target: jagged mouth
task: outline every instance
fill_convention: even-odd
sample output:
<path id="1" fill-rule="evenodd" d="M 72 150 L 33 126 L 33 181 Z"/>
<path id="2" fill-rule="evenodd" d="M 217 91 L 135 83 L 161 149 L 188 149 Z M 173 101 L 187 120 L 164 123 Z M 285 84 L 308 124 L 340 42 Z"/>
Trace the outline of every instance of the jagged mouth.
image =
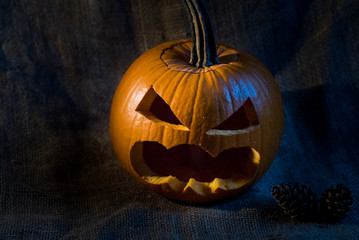
<path id="1" fill-rule="evenodd" d="M 200 147 L 195 145 L 183 144 L 167 149 L 160 143 L 148 141 L 136 142 L 131 149 L 131 163 L 135 171 L 148 183 L 158 185 L 168 185 L 174 192 L 184 192 L 189 188 L 200 195 L 216 192 L 219 188 L 226 191 L 240 188 L 249 183 L 254 179 L 260 160 L 260 155 L 254 148 L 248 147 L 231 148 L 223 151 L 216 156 L 212 156 Z"/>

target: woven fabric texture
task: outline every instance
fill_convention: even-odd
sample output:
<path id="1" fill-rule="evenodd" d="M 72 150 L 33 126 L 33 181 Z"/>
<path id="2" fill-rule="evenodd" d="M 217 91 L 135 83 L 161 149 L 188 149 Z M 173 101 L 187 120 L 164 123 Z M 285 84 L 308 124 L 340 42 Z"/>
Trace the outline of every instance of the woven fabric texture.
<path id="1" fill-rule="evenodd" d="M 217 42 L 243 50 L 261 59 L 270 69 L 279 85 L 283 96 L 285 116 L 285 129 L 280 149 L 274 163 L 261 181 L 245 193 L 227 201 L 206 205 L 183 204 L 169 200 L 147 190 L 122 169 L 113 151 L 109 135 L 109 118 L 111 101 L 119 81 L 130 64 L 143 52 L 163 42 L 191 37 L 191 30 L 186 10 L 180 0 L 55 0 L 47 1 L 25 0 L 0 0 L 0 239 L 243 239 L 356 239 L 359 235 L 358 193 L 359 157 L 359 2 L 355 0 L 224 0 L 206 0 L 213 21 Z M 334 223 L 292 221 L 283 214 L 270 194 L 271 186 L 281 183 L 304 183 L 319 194 L 332 185 L 342 183 L 352 188 L 354 200 L 351 211 L 342 221 Z"/>

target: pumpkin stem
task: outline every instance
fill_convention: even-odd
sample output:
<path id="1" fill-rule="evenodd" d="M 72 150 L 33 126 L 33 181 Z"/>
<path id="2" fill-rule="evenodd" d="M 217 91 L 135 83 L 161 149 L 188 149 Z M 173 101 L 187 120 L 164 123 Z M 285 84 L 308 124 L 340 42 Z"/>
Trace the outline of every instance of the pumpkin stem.
<path id="1" fill-rule="evenodd" d="M 192 29 L 193 33 L 192 40 L 192 48 L 191 53 L 190 60 L 189 64 L 195 66 L 199 68 L 209 67 L 216 64 L 219 64 L 215 39 L 213 30 L 211 22 L 207 8 L 202 0 L 184 0 L 187 9 L 190 15 L 192 22 Z"/>

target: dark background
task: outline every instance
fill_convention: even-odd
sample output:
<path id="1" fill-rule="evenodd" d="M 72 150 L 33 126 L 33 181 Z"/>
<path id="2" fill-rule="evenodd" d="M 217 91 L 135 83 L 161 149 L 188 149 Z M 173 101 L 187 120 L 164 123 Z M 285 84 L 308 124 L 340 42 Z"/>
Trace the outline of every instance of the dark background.
<path id="1" fill-rule="evenodd" d="M 355 239 L 359 234 L 358 194 L 359 118 L 359 4 L 357 0 L 224 0 L 207 0 L 218 42 L 246 51 L 262 60 L 273 73 L 282 91 L 285 111 L 285 131 L 279 152 L 272 166 L 260 182 L 244 194 L 224 202 L 203 206 L 182 204 L 168 200 L 147 190 L 121 168 L 112 149 L 108 127 L 110 106 L 116 87 L 127 68 L 141 53 L 163 42 L 190 37 L 191 33 L 187 13 L 180 0 L 44 0 L 0 0 L 0 239 L 243 239 Z M 354 203 L 346 218 L 336 223 L 306 222 L 292 221 L 282 213 L 270 194 L 271 185 L 290 182 L 306 184 L 319 194 L 336 183 L 344 183 L 353 190 Z"/>

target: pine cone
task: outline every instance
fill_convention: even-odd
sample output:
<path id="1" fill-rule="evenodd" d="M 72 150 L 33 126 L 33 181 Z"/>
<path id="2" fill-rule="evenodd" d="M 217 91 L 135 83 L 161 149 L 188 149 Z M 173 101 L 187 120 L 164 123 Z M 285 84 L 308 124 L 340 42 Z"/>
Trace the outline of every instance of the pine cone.
<path id="1" fill-rule="evenodd" d="M 272 187 L 271 195 L 276 199 L 279 206 L 283 209 L 285 214 L 290 215 L 292 219 L 298 219 L 303 220 L 308 219 L 312 217 L 317 213 L 318 207 L 318 201 L 316 195 L 312 192 L 311 188 L 308 188 L 307 186 L 296 183 L 294 184 L 283 184 Z"/>
<path id="2" fill-rule="evenodd" d="M 349 211 L 351 206 L 353 202 L 352 193 L 349 188 L 341 184 L 338 184 L 332 187 L 325 190 L 322 194 L 320 200 L 320 212 L 322 217 L 328 220 L 339 220 L 345 217 L 347 212 Z"/>

